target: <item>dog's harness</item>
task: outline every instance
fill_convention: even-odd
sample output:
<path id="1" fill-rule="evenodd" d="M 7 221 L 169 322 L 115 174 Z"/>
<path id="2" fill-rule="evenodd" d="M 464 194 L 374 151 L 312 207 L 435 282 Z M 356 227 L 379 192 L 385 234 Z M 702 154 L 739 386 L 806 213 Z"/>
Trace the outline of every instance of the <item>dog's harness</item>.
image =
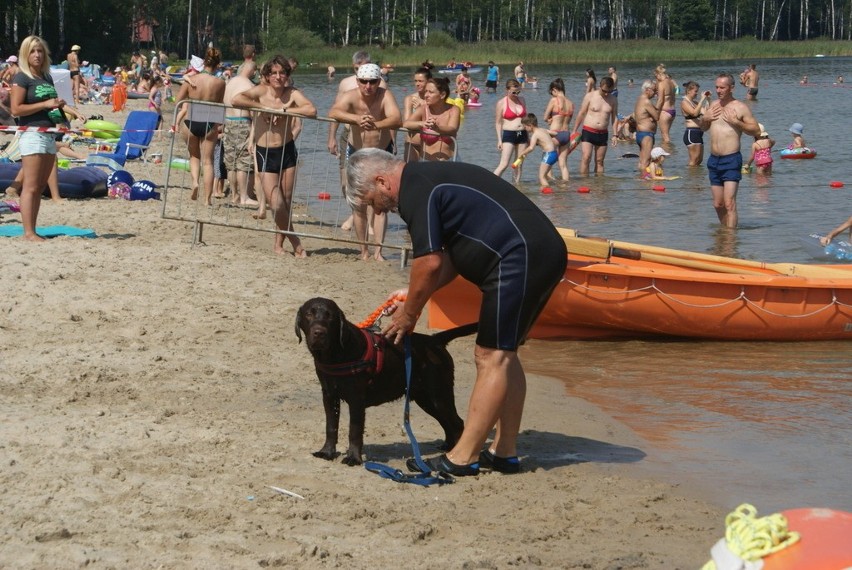
<path id="1" fill-rule="evenodd" d="M 359 329 L 364 336 L 366 341 L 366 348 L 364 353 L 358 360 L 347 362 L 332 364 L 328 364 L 315 362 L 315 366 L 318 371 L 333 376 L 353 376 L 360 373 L 375 374 L 381 373 L 383 369 L 385 352 L 386 341 L 383 336 L 363 328 Z"/>

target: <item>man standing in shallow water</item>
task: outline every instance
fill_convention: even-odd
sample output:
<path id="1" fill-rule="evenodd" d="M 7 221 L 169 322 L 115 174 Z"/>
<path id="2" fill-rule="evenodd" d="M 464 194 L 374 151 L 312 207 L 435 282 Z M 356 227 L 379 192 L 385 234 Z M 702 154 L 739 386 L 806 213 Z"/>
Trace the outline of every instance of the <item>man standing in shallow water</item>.
<path id="1" fill-rule="evenodd" d="M 713 204 L 720 222 L 728 228 L 736 228 L 738 224 L 736 201 L 739 181 L 741 180 L 742 156 L 740 150 L 740 140 L 743 133 L 753 136 L 759 135 L 760 128 L 749 107 L 733 97 L 734 79 L 731 74 L 721 73 L 716 79 L 715 88 L 718 99 L 711 104 L 700 120 L 701 130 L 710 132 L 711 144 L 711 155 L 707 162 L 713 198 Z"/>

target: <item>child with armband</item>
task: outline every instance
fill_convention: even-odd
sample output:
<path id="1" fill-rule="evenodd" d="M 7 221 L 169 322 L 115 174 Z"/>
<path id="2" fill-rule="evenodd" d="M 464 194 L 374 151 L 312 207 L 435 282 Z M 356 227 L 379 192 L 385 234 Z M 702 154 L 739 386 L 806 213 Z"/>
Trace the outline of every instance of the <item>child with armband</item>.
<path id="1" fill-rule="evenodd" d="M 555 143 L 549 130 L 538 126 L 537 118 L 535 114 L 530 113 L 520 121 L 523 127 L 529 134 L 529 139 L 528 146 L 519 154 L 517 160 L 512 164 L 513 168 L 517 168 L 523 161 L 526 156 L 537 146 L 541 147 L 543 154 L 542 160 L 539 169 L 539 182 L 542 187 L 542 189 L 548 187 L 548 176 L 557 160 L 558 156 Z"/>

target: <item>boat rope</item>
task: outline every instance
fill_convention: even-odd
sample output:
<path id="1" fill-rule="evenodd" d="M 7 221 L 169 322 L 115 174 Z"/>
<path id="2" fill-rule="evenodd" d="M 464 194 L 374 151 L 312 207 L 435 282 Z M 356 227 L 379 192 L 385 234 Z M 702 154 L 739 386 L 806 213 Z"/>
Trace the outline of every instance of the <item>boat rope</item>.
<path id="1" fill-rule="evenodd" d="M 840 302 L 836 294 L 836 289 L 832 289 L 832 301 L 810 312 L 796 315 L 789 315 L 770 310 L 755 301 L 748 298 L 745 287 L 741 287 L 740 294 L 732 299 L 712 304 L 701 304 L 686 302 L 664 291 L 657 286 L 655 278 L 649 285 L 633 289 L 625 289 L 617 290 L 593 287 L 567 279 L 562 280 L 575 287 L 600 295 L 617 295 L 622 296 L 634 293 L 653 291 L 665 299 L 684 306 L 700 309 L 716 309 L 734 303 L 741 302 L 758 312 L 777 317 L 784 317 L 794 319 L 809 318 L 835 306 L 852 309 L 852 304 Z"/>
<path id="2" fill-rule="evenodd" d="M 743 503 L 726 516 L 725 521 L 726 528 L 725 536 L 712 550 L 713 558 L 703 566 L 701 570 L 717 570 L 717 559 L 721 561 L 733 554 L 743 562 L 752 563 L 792 545 L 800 540 L 800 533 L 793 531 L 789 531 L 786 517 L 779 513 L 758 518 L 756 508 L 752 505 Z M 748 564 L 740 568 L 758 568 Z M 724 552 L 724 546 L 728 552 Z"/>

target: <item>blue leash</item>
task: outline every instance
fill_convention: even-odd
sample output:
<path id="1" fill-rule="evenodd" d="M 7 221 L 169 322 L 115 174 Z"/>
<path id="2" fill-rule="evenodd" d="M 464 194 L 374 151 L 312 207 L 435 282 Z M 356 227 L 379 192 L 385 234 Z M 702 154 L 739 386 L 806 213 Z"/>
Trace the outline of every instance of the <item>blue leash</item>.
<path id="1" fill-rule="evenodd" d="M 403 419 L 405 429 L 411 443 L 414 460 L 421 472 L 413 474 L 405 473 L 388 465 L 370 461 L 363 463 L 366 469 L 384 478 L 403 483 L 411 483 L 423 486 L 438 485 L 451 483 L 455 481 L 450 475 L 438 473 L 432 476 L 432 471 L 422 458 L 418 442 L 415 437 L 410 424 L 410 394 L 412 367 L 412 355 L 410 334 L 405 334 L 404 341 L 406 384 Z"/>

